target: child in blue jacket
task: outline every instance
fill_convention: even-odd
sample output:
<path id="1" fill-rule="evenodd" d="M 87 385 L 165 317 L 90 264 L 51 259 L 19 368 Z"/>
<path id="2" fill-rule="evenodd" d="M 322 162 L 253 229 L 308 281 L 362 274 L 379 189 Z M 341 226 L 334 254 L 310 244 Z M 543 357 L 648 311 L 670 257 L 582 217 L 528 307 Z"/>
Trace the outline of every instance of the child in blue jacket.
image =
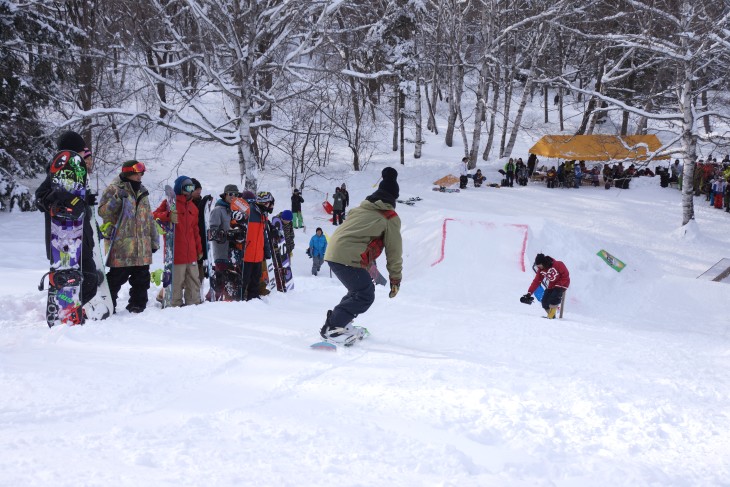
<path id="1" fill-rule="evenodd" d="M 324 261 L 324 257 L 327 246 L 327 240 L 323 233 L 322 227 L 318 227 L 316 230 L 316 234 L 310 239 L 309 247 L 307 250 L 308 255 L 313 259 L 312 271 L 312 275 L 316 276 L 320 269 Z"/>

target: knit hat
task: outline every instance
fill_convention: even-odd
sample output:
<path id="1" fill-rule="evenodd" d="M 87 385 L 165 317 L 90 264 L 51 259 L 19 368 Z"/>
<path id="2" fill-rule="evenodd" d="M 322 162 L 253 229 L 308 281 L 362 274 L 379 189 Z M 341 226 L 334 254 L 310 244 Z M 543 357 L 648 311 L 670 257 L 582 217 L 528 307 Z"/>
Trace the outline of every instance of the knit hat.
<path id="1" fill-rule="evenodd" d="M 87 146 L 81 135 L 73 131 L 66 131 L 60 135 L 57 141 L 57 148 L 59 151 L 64 150 L 70 150 L 75 152 L 79 154 L 82 154 Z"/>
<path id="2" fill-rule="evenodd" d="M 202 186 L 200 182 L 196 179 L 195 178 L 191 178 L 191 180 L 196 190 L 197 189 L 202 189 Z"/>
<path id="3" fill-rule="evenodd" d="M 241 197 L 245 200 L 254 200 L 256 199 L 256 195 L 251 191 L 250 190 L 246 190 L 242 192 Z"/>
<path id="4" fill-rule="evenodd" d="M 192 181 L 189 177 L 185 176 L 179 176 L 175 181 L 173 188 L 176 195 L 183 195 L 183 187 L 187 185 L 193 185 Z"/>
<path id="5" fill-rule="evenodd" d="M 293 215 L 291 211 L 289 210 L 285 210 L 281 212 L 281 216 L 282 220 L 287 221 L 292 221 L 293 217 Z"/>
<path id="6" fill-rule="evenodd" d="M 223 193 L 220 194 L 221 199 L 225 199 L 226 195 L 229 193 L 236 193 L 240 194 L 240 192 L 236 184 L 229 184 L 224 187 Z"/>
<path id="7" fill-rule="evenodd" d="M 382 172 L 382 180 L 379 185 L 377 191 L 366 198 L 369 201 L 374 202 L 379 200 L 389 204 L 394 207 L 396 206 L 396 200 L 399 196 L 399 186 L 397 180 L 397 171 L 391 167 L 385 167 Z"/>

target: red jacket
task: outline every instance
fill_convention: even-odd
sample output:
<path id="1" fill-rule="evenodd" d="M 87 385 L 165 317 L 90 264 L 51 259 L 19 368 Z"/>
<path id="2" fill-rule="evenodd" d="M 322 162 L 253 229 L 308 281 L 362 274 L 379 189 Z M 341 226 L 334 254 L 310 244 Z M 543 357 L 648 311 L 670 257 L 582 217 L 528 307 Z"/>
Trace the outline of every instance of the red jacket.
<path id="1" fill-rule="evenodd" d="M 547 280 L 547 289 L 558 287 L 567 289 L 570 284 L 570 279 L 569 272 L 566 266 L 560 261 L 555 260 L 550 268 L 538 271 L 535 276 L 528 290 L 528 293 L 533 293 L 539 286 L 541 282 L 545 279 Z"/>
<path id="2" fill-rule="evenodd" d="M 184 195 L 176 195 L 176 210 L 178 217 L 178 221 L 175 227 L 174 256 L 174 264 L 190 264 L 198 261 L 198 255 L 202 254 L 202 246 L 198 224 L 198 210 L 195 204 L 192 200 L 188 200 Z M 170 213 L 167 200 L 163 200 L 153 214 L 154 218 L 164 222 L 170 222 Z"/>

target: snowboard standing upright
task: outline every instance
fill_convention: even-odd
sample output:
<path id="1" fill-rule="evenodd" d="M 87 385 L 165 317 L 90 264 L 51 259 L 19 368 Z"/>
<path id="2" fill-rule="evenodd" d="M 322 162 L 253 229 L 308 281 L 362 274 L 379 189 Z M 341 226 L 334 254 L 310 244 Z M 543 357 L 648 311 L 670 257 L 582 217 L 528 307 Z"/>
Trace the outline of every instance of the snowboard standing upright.
<path id="1" fill-rule="evenodd" d="M 278 215 L 271 218 L 271 224 L 276 231 L 271 233 L 272 239 L 271 243 L 272 255 L 272 259 L 275 263 L 276 273 L 279 277 L 277 280 L 277 290 L 284 292 L 292 289 L 294 285 L 290 257 L 285 248 L 285 238 L 283 222 Z"/>
<path id="2" fill-rule="evenodd" d="M 171 221 L 164 223 L 160 223 L 165 231 L 164 238 L 165 243 L 164 248 L 164 264 L 162 282 L 164 291 L 163 294 L 162 307 L 165 308 L 171 306 L 173 291 L 173 277 L 174 255 L 175 229 L 175 224 Z M 176 195 L 172 187 L 168 185 L 164 187 L 170 213 L 176 211 Z"/>
<path id="3" fill-rule="evenodd" d="M 49 327 L 61 324 L 82 324 L 84 320 L 81 301 L 81 287 L 83 279 L 81 259 L 85 213 L 71 217 L 66 208 L 50 208 L 50 248 L 51 252 L 48 295 L 46 311 L 46 319 Z M 84 162 L 80 155 L 72 151 L 64 150 L 54 156 L 50 169 L 53 187 L 62 189 L 83 200 L 86 195 L 86 177 L 87 173 Z M 45 274 L 39 286 L 39 290 L 43 290 Z"/>
<path id="4" fill-rule="evenodd" d="M 89 302 L 84 305 L 84 310 L 88 318 L 99 320 L 106 319 L 112 314 L 114 307 L 112 301 L 108 282 L 104 273 L 105 265 L 104 251 L 102 245 L 101 233 L 96 216 L 96 209 L 92 207 L 91 226 L 95 244 L 94 259 L 98 274 L 98 286 L 96 295 Z"/>

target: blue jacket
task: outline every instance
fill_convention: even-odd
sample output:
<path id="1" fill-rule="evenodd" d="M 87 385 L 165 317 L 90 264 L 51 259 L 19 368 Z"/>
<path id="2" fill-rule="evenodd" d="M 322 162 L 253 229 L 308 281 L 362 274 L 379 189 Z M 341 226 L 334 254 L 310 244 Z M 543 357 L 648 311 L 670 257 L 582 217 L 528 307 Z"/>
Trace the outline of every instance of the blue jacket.
<path id="1" fill-rule="evenodd" d="M 311 237 L 309 245 L 313 257 L 315 256 L 323 259 L 327 248 L 327 241 L 324 235 L 319 236 L 315 234 L 315 235 Z"/>

